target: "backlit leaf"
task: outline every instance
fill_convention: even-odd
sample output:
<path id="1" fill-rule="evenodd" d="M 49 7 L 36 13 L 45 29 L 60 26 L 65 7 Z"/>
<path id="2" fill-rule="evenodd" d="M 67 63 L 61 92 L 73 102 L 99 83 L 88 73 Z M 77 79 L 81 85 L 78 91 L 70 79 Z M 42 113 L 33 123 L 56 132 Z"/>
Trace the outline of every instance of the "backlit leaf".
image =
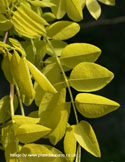
<path id="1" fill-rule="evenodd" d="M 66 2 L 65 1 L 67 0 L 51 0 L 52 3 L 56 5 L 54 6 L 52 6 L 52 11 L 55 15 L 57 19 L 60 19 L 65 15 L 66 11 Z"/>
<path id="2" fill-rule="evenodd" d="M 38 118 L 38 111 L 33 111 L 27 115 L 30 117 L 37 118 Z"/>
<path id="3" fill-rule="evenodd" d="M 97 0 L 107 5 L 109 5 L 114 6 L 115 4 L 115 0 Z"/>
<path id="4" fill-rule="evenodd" d="M 31 0 L 29 1 L 33 6 L 40 7 L 50 7 L 55 6 L 54 3 L 49 2 L 45 1 L 44 3 L 44 1 L 40 1 L 36 0 L 32 1 Z"/>
<path id="5" fill-rule="evenodd" d="M 114 76 L 112 72 L 107 69 L 106 68 L 94 63 L 84 62 L 79 64 L 72 70 L 70 77 L 69 81 L 70 81 L 71 86 L 75 89 L 79 91 L 90 92 L 99 90 L 106 86 L 113 78 Z"/>
<path id="6" fill-rule="evenodd" d="M 82 8 L 79 0 L 66 0 L 66 7 L 67 13 L 69 17 L 70 18 L 75 21 L 79 21 L 83 19 L 83 17 Z"/>
<path id="7" fill-rule="evenodd" d="M 56 18 L 54 14 L 50 12 L 46 12 L 42 14 L 42 17 L 48 22 L 54 21 Z"/>
<path id="8" fill-rule="evenodd" d="M 74 135 L 76 139 L 81 146 L 82 147 L 87 151 L 94 156 L 99 157 L 101 157 L 101 155 L 97 139 L 96 140 L 96 136 L 91 126 L 88 122 L 84 121 L 82 121 L 76 125 L 74 129 Z"/>
<path id="9" fill-rule="evenodd" d="M 93 18 L 98 19 L 100 17 L 101 13 L 101 8 L 98 2 L 96 1 L 98 0 L 86 0 L 86 5 L 88 10 L 93 17 Z"/>
<path id="10" fill-rule="evenodd" d="M 53 93 L 54 93 L 58 92 L 56 90 L 50 82 L 46 77 L 46 76 L 39 71 L 32 63 L 27 60 L 26 62 L 34 78 L 38 83 L 43 90 Z"/>
<path id="11" fill-rule="evenodd" d="M 84 116 L 90 118 L 97 118 L 105 115 L 117 109 L 120 105 L 116 102 L 101 96 L 87 93 L 81 93 L 77 95 L 75 100 L 77 108 L 78 111 Z"/>
<path id="12" fill-rule="evenodd" d="M 101 50 L 97 47 L 93 45 L 85 43 L 72 43 L 74 44 L 67 45 L 63 50 L 60 58 L 62 63 L 70 68 L 72 68 L 81 62 L 95 62 L 97 60 L 101 53 Z"/>
<path id="13" fill-rule="evenodd" d="M 70 38 L 77 34 L 79 32 L 80 28 L 79 24 L 75 23 L 76 22 L 66 21 L 59 21 L 51 25 L 47 28 L 47 32 L 48 36 L 56 40 L 65 40 Z"/>
<path id="14" fill-rule="evenodd" d="M 49 133 L 50 129 L 44 126 L 36 124 L 23 124 L 17 128 L 16 131 L 16 135 L 20 142 L 24 143 L 28 143 L 33 142 L 45 136 L 45 135 Z"/>
<path id="15" fill-rule="evenodd" d="M 12 25 L 11 21 L 7 19 L 4 15 L 0 14 L 0 29 L 1 31 L 5 31 L 9 30 L 12 26 Z"/>
<path id="16" fill-rule="evenodd" d="M 74 156 L 76 152 L 76 141 L 73 130 L 73 126 L 68 126 L 66 130 L 65 136 L 64 139 L 64 148 L 65 154 L 70 155 L 66 158 L 68 158 L 70 162 L 73 162 L 75 158 L 75 156 Z"/>

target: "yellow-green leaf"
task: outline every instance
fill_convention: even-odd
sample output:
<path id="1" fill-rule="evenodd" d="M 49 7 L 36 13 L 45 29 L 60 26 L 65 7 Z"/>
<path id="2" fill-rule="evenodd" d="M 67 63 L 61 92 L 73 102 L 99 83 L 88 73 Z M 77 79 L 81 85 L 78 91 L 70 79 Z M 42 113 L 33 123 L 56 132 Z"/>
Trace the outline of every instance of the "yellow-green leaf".
<path id="1" fill-rule="evenodd" d="M 82 8 L 84 8 L 86 3 L 86 0 L 80 0 L 80 5 L 81 3 Z"/>
<path id="2" fill-rule="evenodd" d="M 54 3 L 49 2 L 45 1 L 44 3 L 44 1 L 40 1 L 36 0 L 32 1 L 31 0 L 29 1 L 33 6 L 40 7 L 50 7 L 55 6 Z"/>
<path id="3" fill-rule="evenodd" d="M 8 120 L 11 116 L 10 102 L 10 98 L 7 94 L 7 96 L 4 96 L 4 97 L 0 99 L 0 123 L 2 123 Z M 14 96 L 14 111 L 16 111 L 18 105 L 18 101 L 16 96 Z"/>
<path id="4" fill-rule="evenodd" d="M 0 29 L 1 31 L 5 31 L 9 30 L 12 26 L 12 25 L 11 21 L 7 19 L 4 15 L 0 14 Z"/>
<path id="5" fill-rule="evenodd" d="M 15 51 L 13 55 L 12 54 L 11 65 L 11 70 L 16 83 L 17 83 L 18 86 L 20 90 L 20 92 L 22 96 L 25 95 L 29 98 L 32 99 L 34 98 L 35 92 L 33 88 L 33 87 L 32 83 L 31 78 L 27 64 L 25 62 L 25 58 L 20 58 L 20 57 L 16 51 Z"/>
<path id="6" fill-rule="evenodd" d="M 69 66 L 67 67 L 72 68 L 81 62 L 95 62 L 97 60 L 101 53 L 101 50 L 97 47 L 93 45 L 85 43 L 72 43 L 74 44 L 67 45 L 63 50 L 60 58 L 62 63 L 66 66 Z"/>
<path id="7" fill-rule="evenodd" d="M 101 8 L 98 2 L 96 1 L 98 0 L 86 0 L 86 5 L 88 10 L 93 17 L 94 18 L 97 20 L 99 18 L 101 14 Z"/>
<path id="8" fill-rule="evenodd" d="M 39 123 L 40 119 L 41 118 L 36 118 L 28 117 L 20 115 L 14 115 L 12 118 L 16 125 L 19 126 L 23 124 L 34 124 Z"/>
<path id="9" fill-rule="evenodd" d="M 66 21 L 59 21 L 51 25 L 47 28 L 47 32 L 48 36 L 56 40 L 65 40 L 70 38 L 77 34 L 79 32 L 80 28 L 79 24 L 75 23 L 76 22 Z"/>
<path id="10" fill-rule="evenodd" d="M 83 19 L 82 7 L 79 0 L 66 0 L 66 10 L 69 17 L 70 18 L 75 21 L 79 21 Z"/>
<path id="11" fill-rule="evenodd" d="M 12 57 L 10 53 L 7 54 L 9 55 L 7 55 L 3 58 L 1 66 L 2 66 L 2 69 L 6 78 L 10 83 L 14 83 L 13 77 L 11 69 L 11 57 Z"/>
<path id="12" fill-rule="evenodd" d="M 43 137 L 50 132 L 50 129 L 44 126 L 36 124 L 23 124 L 21 125 L 17 128 L 15 132 L 16 132 L 16 137 L 18 138 L 20 142 L 24 143 L 28 143 L 33 142 Z"/>
<path id="13" fill-rule="evenodd" d="M 68 155 L 67 158 L 68 158 L 70 162 L 73 162 L 75 158 L 75 156 L 74 156 L 76 153 L 76 141 L 73 130 L 73 126 L 68 126 L 66 130 L 65 136 L 64 139 L 64 150 L 66 155 Z"/>
<path id="14" fill-rule="evenodd" d="M 64 103 L 60 105 L 58 105 L 55 109 L 55 111 L 53 111 L 51 118 L 48 119 L 52 122 L 51 125 L 52 127 L 53 125 L 52 125 L 55 121 L 56 124 L 55 125 L 56 126 L 48 136 L 48 139 L 49 137 L 51 143 L 54 145 L 56 145 L 63 137 L 65 133 L 67 124 L 69 118 L 70 110 L 70 103 Z M 56 117 L 55 115 L 56 113 Z M 54 118 L 54 122 L 53 120 Z"/>
<path id="15" fill-rule="evenodd" d="M 54 6 L 52 6 L 52 11 L 58 20 L 59 19 L 60 19 L 65 15 L 66 11 L 66 2 L 65 1 L 67 0 L 51 0 L 52 3 L 56 5 Z"/>
<path id="16" fill-rule="evenodd" d="M 54 49 L 57 56 L 60 56 L 63 49 L 64 48 L 66 47 L 67 43 L 63 41 L 59 40 L 52 40 L 51 43 Z M 47 53 L 53 56 L 54 55 L 52 50 L 48 44 L 47 51 Z"/>
<path id="17" fill-rule="evenodd" d="M 54 14 L 50 12 L 46 12 L 42 14 L 42 17 L 48 22 L 54 21 L 56 18 Z"/>
<path id="18" fill-rule="evenodd" d="M 46 162 L 44 161 L 53 162 L 68 162 L 67 158 L 64 156 L 60 157 L 56 157 L 56 155 L 62 155 L 62 152 L 61 152 L 55 148 L 51 146 L 47 145 L 33 144 L 27 144 L 25 145 L 24 145 L 19 153 L 20 154 L 22 154 L 31 155 L 31 156 L 23 157 L 20 158 L 21 162 L 30 162 L 28 161 L 33 162 L 35 161 L 40 162 Z M 33 155 L 37 155 L 36 156 L 32 156 Z"/>
<path id="19" fill-rule="evenodd" d="M 81 146 L 82 147 L 91 154 L 96 157 L 101 157 L 101 155 L 97 139 L 96 140 L 96 136 L 91 126 L 88 122 L 84 121 L 82 121 L 76 125 L 74 129 L 74 135 L 76 139 Z"/>
<path id="20" fill-rule="evenodd" d="M 44 25 L 48 25 L 48 24 L 45 20 L 32 10 L 30 8 L 23 4 L 21 4 L 21 6 L 17 8 L 17 9 L 14 13 L 13 17 L 12 18 L 12 22 L 17 32 L 22 35 L 30 38 L 37 38 L 41 37 L 42 34 L 47 32 L 46 31 Z"/>
<path id="21" fill-rule="evenodd" d="M 77 109 L 82 115 L 88 118 L 97 118 L 105 115 L 117 109 L 120 105 L 116 102 L 101 96 L 87 93 L 81 93 L 77 95 L 75 100 Z"/>
<path id="22" fill-rule="evenodd" d="M 53 93 L 54 93 L 58 92 L 56 90 L 50 82 L 45 76 L 45 75 L 40 72 L 32 63 L 27 60 L 26 61 L 26 62 L 34 78 L 38 83 L 43 90 Z"/>
<path id="23" fill-rule="evenodd" d="M 70 81 L 71 86 L 75 89 L 79 91 L 88 92 L 96 91 L 101 89 L 107 85 L 113 78 L 114 76 L 112 72 L 107 69 L 106 68 L 94 63 L 86 62 L 85 62 L 78 64 L 72 71 L 70 77 L 69 81 Z"/>
<path id="24" fill-rule="evenodd" d="M 97 0 L 101 2 L 101 3 L 105 3 L 103 4 L 114 6 L 115 4 L 115 0 Z"/>
<path id="25" fill-rule="evenodd" d="M 32 111 L 32 112 L 28 114 L 28 116 L 34 118 L 38 118 L 38 111 Z"/>

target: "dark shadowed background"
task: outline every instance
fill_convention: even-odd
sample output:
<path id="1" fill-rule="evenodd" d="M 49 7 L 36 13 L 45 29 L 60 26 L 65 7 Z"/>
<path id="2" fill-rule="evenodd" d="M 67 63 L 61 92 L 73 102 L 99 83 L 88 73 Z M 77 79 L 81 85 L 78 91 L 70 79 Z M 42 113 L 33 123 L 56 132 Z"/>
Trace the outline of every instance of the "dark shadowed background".
<path id="1" fill-rule="evenodd" d="M 81 23 L 80 21 L 81 29 L 80 33 L 75 36 L 75 38 L 68 40 L 69 43 L 76 42 L 81 42 L 94 44 L 102 49 L 102 54 L 97 62 L 101 65 L 108 68 L 110 70 L 115 74 L 115 77 L 111 83 L 103 89 L 95 93 L 109 98 L 116 101 L 120 103 L 121 107 L 116 111 L 109 114 L 101 118 L 95 119 L 85 119 L 89 121 L 93 127 L 97 136 L 100 146 L 102 154 L 102 158 L 100 159 L 96 158 L 92 156 L 88 153 L 83 150 L 82 153 L 82 162 L 125 162 L 125 104 L 125 0 L 116 0 L 116 6 L 114 7 L 108 6 L 101 4 L 102 8 L 102 14 L 98 21 L 96 21 L 91 17 L 86 9 L 84 11 L 84 19 Z M 2 71 L 0 71 L 0 98 L 6 94 L 9 94 L 9 86 L 4 77 Z M 4 162 L 5 161 L 3 157 L 3 153 L 1 150 L 0 155 L 0 162 Z M 59 142 L 58 146 L 62 151 L 62 142 Z M 70 121 L 73 122 L 75 121 L 72 113 L 71 116 Z M 79 113 L 79 119 L 84 119 Z M 0 61 L 2 58 L 0 55 Z"/>

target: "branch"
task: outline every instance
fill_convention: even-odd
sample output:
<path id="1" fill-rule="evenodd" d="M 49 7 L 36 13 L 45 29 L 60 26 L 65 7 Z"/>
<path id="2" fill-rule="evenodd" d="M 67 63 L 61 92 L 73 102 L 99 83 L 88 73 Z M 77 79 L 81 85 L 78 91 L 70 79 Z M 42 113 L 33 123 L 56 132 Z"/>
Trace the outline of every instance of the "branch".
<path id="1" fill-rule="evenodd" d="M 96 21 L 89 22 L 85 23 L 80 23 L 80 25 L 82 29 L 89 28 L 97 26 L 111 25 L 122 23 L 124 23 L 125 21 L 125 16 L 121 16 L 123 17 L 119 17 L 112 19 L 103 19 Z"/>

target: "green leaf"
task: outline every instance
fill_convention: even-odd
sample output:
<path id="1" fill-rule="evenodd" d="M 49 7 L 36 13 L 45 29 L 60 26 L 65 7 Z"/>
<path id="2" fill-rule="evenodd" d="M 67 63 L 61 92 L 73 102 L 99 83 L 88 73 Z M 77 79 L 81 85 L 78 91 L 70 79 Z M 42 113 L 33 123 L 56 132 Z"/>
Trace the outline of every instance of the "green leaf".
<path id="1" fill-rule="evenodd" d="M 13 16 L 12 18 L 12 22 L 14 26 L 16 31 L 20 34 L 29 38 L 37 38 L 42 37 L 40 36 L 44 34 L 42 33 L 46 33 L 46 31 L 44 27 L 44 25 L 48 25 L 48 23 L 41 17 L 36 13 L 30 9 L 30 8 L 23 4 L 21 6 L 17 8 L 17 11 L 15 11 Z"/>
<path id="2" fill-rule="evenodd" d="M 0 14 L 0 29 L 1 31 L 5 31 L 9 30 L 12 26 L 12 25 L 11 21 L 7 19 L 4 15 Z"/>
<path id="3" fill-rule="evenodd" d="M 12 57 L 10 53 L 7 54 L 9 55 L 7 55 L 3 58 L 1 66 L 5 76 L 8 81 L 13 84 L 14 82 L 12 73 L 11 68 L 11 57 Z"/>
<path id="4" fill-rule="evenodd" d="M 89 92 L 96 91 L 101 89 L 107 85 L 113 78 L 114 76 L 112 72 L 107 69 L 106 68 L 94 63 L 84 62 L 79 64 L 78 64 L 72 71 L 70 75 L 70 79 L 69 80 L 72 87 L 78 91 Z"/>
<path id="5" fill-rule="evenodd" d="M 50 132 L 50 129 L 44 126 L 36 124 L 23 124 L 17 128 L 16 131 L 16 135 L 20 142 L 24 143 L 28 143 L 33 142 L 43 137 Z"/>
<path id="6" fill-rule="evenodd" d="M 76 152 L 76 141 L 73 130 L 73 126 L 68 126 L 66 130 L 66 131 L 64 139 L 64 150 L 66 155 L 70 155 L 67 157 L 70 162 L 73 162 L 75 158 L 75 156 L 74 156 Z"/>
<path id="7" fill-rule="evenodd" d="M 61 56 L 61 53 L 64 47 L 65 48 L 67 44 L 67 43 L 63 41 L 59 40 L 51 40 L 51 43 L 57 56 Z M 54 55 L 52 50 L 48 44 L 47 51 L 47 53 L 53 56 Z"/>
<path id="8" fill-rule="evenodd" d="M 10 106 L 10 98 L 7 94 L 7 96 L 4 96 L 4 97 L 0 99 L 0 123 L 3 123 L 8 120 L 11 116 L 11 112 L 10 109 L 11 111 Z M 16 111 L 18 105 L 18 101 L 16 95 L 14 97 L 14 111 Z"/>
<path id="9" fill-rule="evenodd" d="M 60 19 L 65 15 L 66 11 L 66 4 L 65 0 L 51 0 L 52 3 L 56 5 L 54 6 L 52 6 L 52 11 L 58 20 L 59 19 Z"/>
<path id="10" fill-rule="evenodd" d="M 31 155 L 31 156 L 23 157 L 22 156 L 20 160 L 24 162 L 30 162 L 28 161 L 32 162 L 36 161 L 39 162 L 43 161 L 43 162 L 45 161 L 52 162 L 50 161 L 55 162 L 68 162 L 68 161 L 65 156 L 57 157 L 52 155 L 62 155 L 62 153 L 60 151 L 53 147 L 48 145 L 32 144 L 27 144 L 25 145 L 24 145 L 19 153 L 22 154 L 24 154 Z M 32 156 L 33 155 L 37 155 L 36 156 Z"/>
<path id="11" fill-rule="evenodd" d="M 86 0 L 80 0 L 80 5 L 81 3 L 82 8 L 84 8 L 86 3 Z"/>
<path id="12" fill-rule="evenodd" d="M 79 0 L 66 0 L 66 6 L 67 14 L 69 17 L 70 18 L 75 21 L 79 21 L 83 19 L 82 7 Z"/>
<path id="13" fill-rule="evenodd" d="M 12 118 L 16 125 L 19 126 L 23 124 L 35 124 L 39 123 L 40 119 L 41 118 L 36 118 L 28 117 L 20 115 L 14 115 Z"/>
<path id="14" fill-rule="evenodd" d="M 81 62 L 95 62 L 97 60 L 101 53 L 101 50 L 97 47 L 93 45 L 85 43 L 72 43 L 74 44 L 67 45 L 63 50 L 60 58 L 62 63 L 66 66 L 70 68 L 72 68 Z"/>
<path id="15" fill-rule="evenodd" d="M 53 128 L 54 124 L 53 124 L 55 121 L 56 125 L 56 126 L 48 136 L 50 140 L 50 142 L 54 145 L 56 145 L 63 137 L 65 133 L 67 124 L 69 118 L 70 110 L 70 105 L 71 107 L 70 103 L 64 103 L 60 105 L 58 105 L 55 109 L 55 111 L 53 110 L 52 116 L 48 119 L 52 122 L 50 126 L 52 126 Z M 56 113 L 56 117 L 55 115 Z M 53 120 L 54 118 L 54 122 Z"/>
<path id="16" fill-rule="evenodd" d="M 46 75 L 44 75 L 31 63 L 27 60 L 26 61 L 26 62 L 34 78 L 38 83 L 43 90 L 53 93 L 54 93 L 58 92 L 56 90 L 50 82 L 45 76 Z"/>
<path id="17" fill-rule="evenodd" d="M 74 129 L 74 135 L 76 139 L 81 146 L 82 147 L 91 154 L 96 157 L 101 157 L 101 155 L 97 139 L 96 140 L 96 136 L 91 126 L 88 122 L 84 121 L 82 121 L 76 125 Z"/>
<path id="18" fill-rule="evenodd" d="M 59 21 L 51 25 L 47 28 L 47 32 L 48 36 L 56 40 L 65 40 L 70 38 L 77 34 L 79 32 L 80 28 L 79 24 L 75 23 L 76 22 L 64 21 Z"/>
<path id="19" fill-rule="evenodd" d="M 105 3 L 103 4 L 114 6 L 115 4 L 115 0 L 97 0 L 101 2 L 101 3 Z"/>
<path id="20" fill-rule="evenodd" d="M 96 1 L 98 0 L 86 0 L 86 5 L 88 10 L 93 17 L 93 18 L 97 20 L 99 18 L 101 14 L 101 8 L 98 2 Z"/>
<path id="21" fill-rule="evenodd" d="M 97 118 L 105 115 L 117 109 L 120 105 L 116 102 L 101 96 L 87 93 L 81 93 L 77 95 L 75 100 L 77 109 L 82 115 L 88 118 Z"/>
<path id="22" fill-rule="evenodd" d="M 33 99 L 35 94 L 35 91 L 34 91 L 32 83 L 31 78 L 27 64 L 25 62 L 25 58 L 20 58 L 20 57 L 16 51 L 15 51 L 13 55 L 12 54 L 11 65 L 11 70 L 16 83 L 17 83 L 18 86 L 20 90 L 21 96 L 26 95 L 29 99 Z"/>
<path id="23" fill-rule="evenodd" d="M 48 22 L 54 21 L 56 18 L 54 14 L 50 12 L 46 12 L 42 14 L 42 17 Z"/>
<path id="24" fill-rule="evenodd" d="M 34 118 L 38 118 L 38 111 L 32 111 L 32 112 L 28 114 L 28 116 Z"/>

